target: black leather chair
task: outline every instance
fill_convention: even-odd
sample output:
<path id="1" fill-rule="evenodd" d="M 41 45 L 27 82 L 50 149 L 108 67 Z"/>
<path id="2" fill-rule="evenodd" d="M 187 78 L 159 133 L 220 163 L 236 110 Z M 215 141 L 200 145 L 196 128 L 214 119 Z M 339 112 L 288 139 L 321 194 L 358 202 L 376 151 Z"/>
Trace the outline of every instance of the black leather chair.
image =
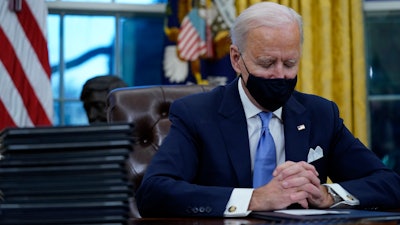
<path id="1" fill-rule="evenodd" d="M 169 131 L 170 126 L 170 122 L 168 118 L 170 105 L 176 99 L 187 95 L 211 90 L 213 86 L 189 85 L 159 85 L 157 86 L 144 86 L 121 88 L 117 88 L 110 92 L 107 98 L 107 120 L 109 123 L 126 122 L 134 124 L 133 132 L 134 144 L 132 153 L 127 164 L 130 179 L 132 179 L 133 187 L 135 193 L 142 180 L 145 171 L 149 162 L 158 149 L 163 140 Z M 131 198 L 131 208 L 133 217 L 141 218 L 136 206 L 135 200 Z"/>

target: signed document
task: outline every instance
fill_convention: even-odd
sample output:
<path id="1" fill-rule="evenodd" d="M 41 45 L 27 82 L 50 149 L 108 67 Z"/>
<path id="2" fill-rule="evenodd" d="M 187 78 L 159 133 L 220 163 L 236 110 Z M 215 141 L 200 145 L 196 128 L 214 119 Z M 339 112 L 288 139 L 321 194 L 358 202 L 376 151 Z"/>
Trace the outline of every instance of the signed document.
<path id="1" fill-rule="evenodd" d="M 317 215 L 334 214 L 349 214 L 350 212 L 351 211 L 333 210 L 329 210 L 311 209 L 286 209 L 284 210 L 276 210 L 275 212 L 288 214 L 293 215 Z"/>

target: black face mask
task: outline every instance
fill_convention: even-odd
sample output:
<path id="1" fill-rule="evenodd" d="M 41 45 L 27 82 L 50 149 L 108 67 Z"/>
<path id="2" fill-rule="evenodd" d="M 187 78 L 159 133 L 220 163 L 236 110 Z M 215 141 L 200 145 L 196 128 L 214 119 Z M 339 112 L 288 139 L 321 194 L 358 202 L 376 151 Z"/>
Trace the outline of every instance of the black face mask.
<path id="1" fill-rule="evenodd" d="M 297 82 L 297 76 L 293 79 L 267 79 L 255 76 L 249 73 L 249 75 L 246 86 L 252 96 L 257 102 L 259 104 L 266 109 L 272 112 L 283 106 L 291 96 L 293 92 Z"/>
<path id="2" fill-rule="evenodd" d="M 249 74 L 246 86 L 252 96 L 256 101 L 259 104 L 264 108 L 272 112 L 283 106 L 288 100 L 292 94 L 296 85 L 297 81 L 297 76 L 293 79 L 284 79 L 280 78 L 274 79 L 268 79 L 255 76 L 249 72 L 245 63 L 243 59 L 242 59 L 247 72 Z"/>

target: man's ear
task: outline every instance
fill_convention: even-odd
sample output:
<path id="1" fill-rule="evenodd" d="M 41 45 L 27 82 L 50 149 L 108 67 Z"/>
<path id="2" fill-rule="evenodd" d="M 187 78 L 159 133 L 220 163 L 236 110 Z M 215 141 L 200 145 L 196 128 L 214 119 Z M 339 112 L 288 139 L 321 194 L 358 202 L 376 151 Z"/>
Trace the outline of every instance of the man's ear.
<path id="1" fill-rule="evenodd" d="M 239 63 L 240 57 L 240 53 L 238 47 L 235 45 L 231 45 L 230 48 L 230 56 L 231 64 L 233 68 L 236 72 L 236 73 L 241 74 L 241 71 Z"/>

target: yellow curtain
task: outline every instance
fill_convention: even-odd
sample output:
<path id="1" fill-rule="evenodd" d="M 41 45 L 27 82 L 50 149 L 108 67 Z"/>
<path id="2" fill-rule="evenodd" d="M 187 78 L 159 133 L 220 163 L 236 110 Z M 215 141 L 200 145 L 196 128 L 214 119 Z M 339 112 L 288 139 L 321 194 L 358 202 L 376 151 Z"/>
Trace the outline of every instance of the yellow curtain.
<path id="1" fill-rule="evenodd" d="M 319 95 L 337 103 L 344 122 L 354 135 L 360 139 L 364 144 L 368 145 L 366 95 L 366 69 L 365 62 L 362 0 L 275 0 L 274 2 L 289 6 L 298 12 L 303 17 L 304 39 L 302 58 L 299 72 L 297 90 L 308 93 Z M 237 0 L 236 3 L 237 12 L 239 13 L 248 6 L 262 0 Z"/>

